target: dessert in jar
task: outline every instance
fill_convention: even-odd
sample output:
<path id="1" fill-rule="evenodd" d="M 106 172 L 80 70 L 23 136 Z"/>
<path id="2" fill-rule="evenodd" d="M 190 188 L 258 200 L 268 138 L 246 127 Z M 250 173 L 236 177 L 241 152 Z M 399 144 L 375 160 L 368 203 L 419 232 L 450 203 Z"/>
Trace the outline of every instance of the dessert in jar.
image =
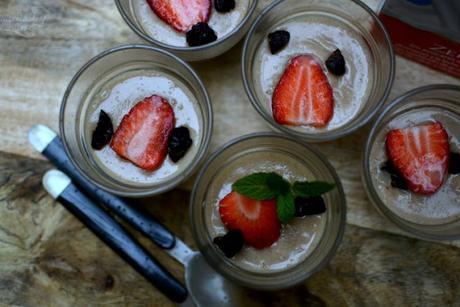
<path id="1" fill-rule="evenodd" d="M 453 113 L 435 108 L 418 109 L 397 116 L 388 123 L 379 133 L 370 155 L 371 169 L 374 173 L 373 183 L 377 190 L 379 196 L 385 204 L 398 215 L 413 223 L 429 225 L 444 224 L 460 219 L 460 177 L 459 173 L 460 157 L 460 117 Z"/>
<path id="2" fill-rule="evenodd" d="M 224 38 L 236 28 L 247 14 L 251 4 L 250 0 L 192 0 L 184 1 L 162 0 L 140 0 L 133 2 L 133 10 L 137 20 L 145 32 L 159 42 L 169 45 L 178 47 L 197 46 L 205 45 Z"/>
<path id="3" fill-rule="evenodd" d="M 94 162 L 103 172 L 119 181 L 134 184 L 146 185 L 159 184 L 174 177 L 180 176 L 181 171 L 192 162 L 199 149 L 203 132 L 202 120 L 196 99 L 184 83 L 173 76 L 155 68 L 145 68 L 124 72 L 102 84 L 92 96 L 92 100 L 87 109 L 85 119 L 85 137 L 91 146 L 91 155 Z"/>
<path id="4" fill-rule="evenodd" d="M 376 121 L 370 132 L 365 146 L 363 164 L 363 180 L 366 191 L 379 212 L 405 231 L 419 237 L 437 240 L 452 240 L 460 237 L 460 119 L 460 87 L 440 84 L 417 88 L 399 97 L 387 105 Z"/>
<path id="5" fill-rule="evenodd" d="M 255 109 L 274 129 L 291 136 L 311 142 L 329 141 L 351 133 L 361 127 L 377 113 L 387 96 L 393 80 L 394 72 L 394 58 L 390 40 L 378 18 L 364 3 L 351 1 L 342 4 L 332 0 L 319 1 L 311 0 L 300 1 L 287 0 L 272 3 L 258 18 L 249 32 L 244 45 L 242 67 L 243 79 L 246 91 Z"/>
<path id="6" fill-rule="evenodd" d="M 346 124 L 354 118 L 366 102 L 372 85 L 373 71 L 370 65 L 370 51 L 360 33 L 332 18 L 320 15 L 309 14 L 309 15 L 289 19 L 283 23 L 277 25 L 267 37 L 267 43 L 261 44 L 256 55 L 257 60 L 255 67 L 260 76 L 258 82 L 266 102 L 270 106 L 274 120 L 279 124 L 287 126 L 293 129 L 312 132 L 336 129 Z"/>
<path id="7" fill-rule="evenodd" d="M 210 198 L 214 199 L 215 203 L 209 207 L 208 221 L 214 241 L 226 256 L 231 257 L 236 264 L 247 270 L 269 273 L 287 269 L 300 263 L 317 247 L 325 228 L 326 218 L 323 214 L 327 210 L 325 202 L 321 195 L 334 187 L 330 183 L 314 181 L 314 176 L 306 167 L 280 154 L 274 153 L 260 153 L 244 159 L 240 159 L 237 166 L 223 170 L 216 178 L 208 193 Z"/>
<path id="8" fill-rule="evenodd" d="M 300 282 L 325 265 L 333 255 L 341 239 L 345 220 L 346 205 L 342 187 L 338 178 L 333 169 L 324 157 L 306 144 L 299 142 L 292 138 L 272 133 L 256 133 L 239 138 L 228 143 L 210 157 L 198 176 L 193 189 L 190 205 L 192 231 L 199 247 L 205 258 L 213 267 L 227 278 L 247 287 L 267 290 L 285 288 Z"/>

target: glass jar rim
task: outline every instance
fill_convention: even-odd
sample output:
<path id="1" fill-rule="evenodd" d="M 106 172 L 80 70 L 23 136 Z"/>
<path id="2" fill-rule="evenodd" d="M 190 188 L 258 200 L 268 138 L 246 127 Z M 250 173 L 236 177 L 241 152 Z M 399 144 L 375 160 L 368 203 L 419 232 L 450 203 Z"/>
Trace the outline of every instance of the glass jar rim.
<path id="1" fill-rule="evenodd" d="M 311 270 L 301 272 L 303 277 L 295 279 L 293 277 L 289 282 L 273 286 L 272 283 L 268 286 L 256 284 L 256 282 L 237 280 L 232 275 L 230 278 L 239 283 L 243 282 L 245 286 L 252 288 L 264 290 L 272 290 L 285 288 L 296 284 L 304 280 L 325 266 L 332 258 L 335 254 L 343 238 L 346 221 L 346 201 L 345 194 L 340 179 L 335 170 L 326 157 L 321 154 L 317 149 L 306 143 L 299 141 L 294 138 L 275 132 L 256 132 L 233 139 L 223 145 L 213 153 L 210 156 L 200 169 L 193 187 L 189 205 L 190 209 L 189 214 L 189 218 L 191 222 L 192 233 L 198 246 L 206 258 L 208 258 L 207 252 L 209 250 L 206 246 L 202 246 L 200 237 L 207 235 L 198 233 L 198 222 L 195 218 L 195 214 L 203 209 L 200 206 L 202 199 L 197 199 L 197 194 L 203 179 L 207 174 L 208 169 L 218 157 L 233 146 L 242 142 L 262 138 L 278 138 L 295 143 L 309 151 L 319 161 L 336 183 L 337 189 L 337 196 L 340 201 L 340 213 L 334 217 L 337 228 L 334 238 L 326 238 L 323 233 L 318 244 L 313 250 L 311 254 L 294 266 L 285 271 L 278 271 L 270 274 L 280 276 L 284 274 L 292 273 L 294 269 L 306 263 L 322 243 L 322 241 L 328 239 L 333 240 L 333 243 L 328 246 L 325 254 Z M 212 255 L 218 259 L 220 263 L 226 263 L 231 261 L 223 256 L 222 253 L 212 252 Z M 247 274 L 267 277 L 268 275 L 260 274 L 240 268 L 237 268 Z M 236 265 L 225 264 L 226 270 L 231 271 Z M 218 271 L 222 273 L 221 268 L 214 266 L 212 261 L 206 260 Z M 326 230 L 333 226 L 329 220 L 326 225 Z"/>
<path id="2" fill-rule="evenodd" d="M 177 56 L 165 50 L 152 46 L 140 44 L 127 44 L 114 47 L 106 50 L 96 55 L 83 65 L 74 75 L 68 85 L 64 93 L 60 108 L 59 123 L 60 134 L 63 140 L 64 150 L 72 163 L 84 178 L 99 188 L 114 194 L 126 197 L 142 197 L 156 195 L 172 189 L 190 177 L 202 162 L 209 148 L 213 126 L 213 113 L 212 106 L 209 95 L 205 86 L 200 78 L 190 65 Z M 203 133 L 202 141 L 197 153 L 193 160 L 183 171 L 184 175 L 176 176 L 169 181 L 154 188 L 147 186 L 136 192 L 124 192 L 105 186 L 87 175 L 85 171 L 78 164 L 66 140 L 66 134 L 64 124 L 64 115 L 69 97 L 75 85 L 87 69 L 103 58 L 112 54 L 135 49 L 146 50 L 169 58 L 185 69 L 190 73 L 199 90 L 203 96 L 203 107 L 205 111 L 204 120 L 208 123 L 207 128 Z"/>
<path id="3" fill-rule="evenodd" d="M 247 22 L 249 22 L 256 9 L 259 0 L 253 0 L 249 9 L 247 13 L 237 26 L 233 30 L 227 34 L 222 38 L 208 44 L 200 46 L 188 47 L 190 46 L 185 47 L 170 45 L 157 40 L 143 33 L 138 28 L 131 20 L 126 13 L 122 7 L 119 0 L 115 0 L 115 3 L 118 10 L 123 19 L 131 29 L 135 33 L 145 41 L 164 49 L 168 50 L 172 52 L 186 52 L 188 53 L 197 52 L 213 48 L 223 43 L 231 38 L 243 28 Z"/>
<path id="4" fill-rule="evenodd" d="M 407 99 L 422 93 L 437 90 L 448 90 L 460 93 L 460 86 L 449 84 L 433 84 L 416 88 L 404 93 L 396 98 L 384 107 L 373 124 L 366 141 L 363 150 L 362 173 L 362 178 L 365 189 L 371 201 L 379 212 L 389 220 L 403 230 L 409 233 L 425 239 L 434 240 L 455 240 L 460 238 L 460 233 L 457 235 L 447 235 L 441 236 L 430 233 L 430 230 L 435 230 L 450 225 L 456 224 L 459 220 L 453 221 L 440 225 L 425 225 L 414 223 L 399 216 L 388 208 L 386 204 L 381 199 L 376 190 L 372 181 L 372 175 L 370 171 L 370 153 L 374 144 L 376 136 L 382 127 L 381 124 L 389 113 L 403 106 Z M 424 230 L 417 229 L 423 225 Z M 460 107 L 460 101 L 458 103 Z"/>
<path id="5" fill-rule="evenodd" d="M 263 10 L 254 21 L 247 34 L 244 42 L 242 54 L 241 71 L 245 90 L 252 104 L 255 109 L 273 129 L 280 131 L 288 135 L 300 138 L 306 141 L 313 142 L 323 142 L 335 140 L 355 132 L 369 122 L 383 106 L 390 93 L 394 81 L 395 71 L 395 56 L 390 37 L 385 27 L 373 10 L 360 0 L 349 0 L 360 7 L 367 12 L 373 21 L 382 32 L 385 40 L 390 60 L 390 70 L 383 94 L 378 103 L 376 108 L 372 110 L 358 123 L 345 129 L 341 128 L 336 129 L 322 133 L 311 133 L 296 131 L 283 126 L 276 123 L 271 115 L 263 110 L 254 92 L 252 82 L 249 81 L 249 77 L 247 73 L 247 65 L 249 46 L 255 32 L 259 24 L 268 13 L 279 5 L 286 1 L 284 0 L 277 0 L 272 3 Z"/>

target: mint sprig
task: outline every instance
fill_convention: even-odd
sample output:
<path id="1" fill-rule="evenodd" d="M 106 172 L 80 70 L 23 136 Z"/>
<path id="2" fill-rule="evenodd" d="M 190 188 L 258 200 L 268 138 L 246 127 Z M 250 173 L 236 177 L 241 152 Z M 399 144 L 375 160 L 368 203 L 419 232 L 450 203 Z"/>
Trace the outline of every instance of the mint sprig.
<path id="1" fill-rule="evenodd" d="M 307 198 L 320 196 L 325 193 L 329 192 L 331 190 L 335 187 L 335 185 L 327 182 L 317 181 L 310 181 L 312 182 L 305 181 L 301 181 L 303 182 L 296 181 L 292 186 L 292 190 L 295 195 Z"/>
<path id="2" fill-rule="evenodd" d="M 277 212 L 278 218 L 281 222 L 285 224 L 287 223 L 294 217 L 295 213 L 295 207 L 294 196 L 290 191 L 287 193 L 278 195 L 277 199 L 276 200 L 277 208 Z"/>
<path id="3" fill-rule="evenodd" d="M 260 172 L 251 174 L 236 181 L 232 186 L 232 190 L 240 194 L 255 200 L 265 200 L 276 199 L 277 209 L 277 213 L 279 220 L 283 223 L 287 223 L 295 216 L 295 197 L 317 197 L 333 189 L 335 185 L 330 183 L 319 181 L 297 181 L 291 184 L 281 176 L 274 172 Z"/>
<path id="4" fill-rule="evenodd" d="M 254 173 L 238 180 L 232 185 L 232 190 L 240 194 L 256 200 L 264 200 L 273 199 L 277 197 L 277 196 L 283 188 L 280 186 L 284 185 L 283 181 L 285 181 L 282 176 L 276 173 L 273 172 L 269 173 Z M 288 185 L 290 184 L 286 182 Z"/>
<path id="5" fill-rule="evenodd" d="M 291 187 L 290 183 L 281 176 L 275 173 L 271 173 L 269 174 L 273 174 L 267 178 L 267 184 L 268 188 L 275 192 L 276 195 L 285 194 L 289 192 L 290 192 Z"/>

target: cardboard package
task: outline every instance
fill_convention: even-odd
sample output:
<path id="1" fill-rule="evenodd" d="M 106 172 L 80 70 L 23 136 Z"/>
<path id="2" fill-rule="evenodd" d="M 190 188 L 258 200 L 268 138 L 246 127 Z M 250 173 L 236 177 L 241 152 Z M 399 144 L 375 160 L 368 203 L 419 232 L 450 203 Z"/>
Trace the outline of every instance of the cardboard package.
<path id="1" fill-rule="evenodd" d="M 460 79 L 460 0 L 386 0 L 382 5 L 379 16 L 390 34 L 394 47 L 396 53 L 411 60 L 421 63 L 434 69 L 456 77 Z"/>

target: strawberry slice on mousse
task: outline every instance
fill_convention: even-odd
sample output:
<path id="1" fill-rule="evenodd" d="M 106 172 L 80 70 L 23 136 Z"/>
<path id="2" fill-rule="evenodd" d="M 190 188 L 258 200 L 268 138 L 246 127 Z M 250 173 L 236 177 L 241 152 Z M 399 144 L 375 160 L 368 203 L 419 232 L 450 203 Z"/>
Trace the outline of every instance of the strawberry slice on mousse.
<path id="1" fill-rule="evenodd" d="M 333 91 L 325 74 L 322 67 L 312 54 L 304 54 L 295 57 L 290 60 L 274 91 L 272 98 L 272 112 L 275 120 L 278 124 L 296 126 L 309 125 L 320 128 L 326 126 L 332 118 L 334 105 Z"/>
<path id="2" fill-rule="evenodd" d="M 139 102 L 124 116 L 113 137 L 110 146 L 119 156 L 130 161 L 137 166 L 147 171 L 153 171 L 159 168 L 162 164 L 166 157 L 168 148 L 168 140 L 175 125 L 175 117 L 173 109 L 166 99 L 156 95 L 152 95 Z"/>
<path id="3" fill-rule="evenodd" d="M 415 126 L 403 129 L 398 129 L 392 130 L 387 134 L 386 141 L 386 150 L 389 158 L 399 173 L 407 183 L 410 190 L 415 193 L 425 195 L 430 195 L 436 192 L 442 185 L 448 172 L 450 148 L 449 150 L 448 134 L 441 123 L 437 122 L 429 124 Z"/>
<path id="4" fill-rule="evenodd" d="M 230 230 L 238 230 L 242 232 L 245 243 L 257 249 L 267 248 L 277 241 L 280 235 L 280 223 L 278 219 L 275 200 L 268 200 L 260 201 L 251 199 L 236 192 L 231 192 L 224 197 L 219 203 L 219 211 L 223 224 Z"/>
<path id="5" fill-rule="evenodd" d="M 192 26 L 200 22 L 208 22 L 211 14 L 211 0 L 146 0 L 150 7 L 158 17 L 176 30 L 176 31 L 185 33 L 192 28 Z"/>

